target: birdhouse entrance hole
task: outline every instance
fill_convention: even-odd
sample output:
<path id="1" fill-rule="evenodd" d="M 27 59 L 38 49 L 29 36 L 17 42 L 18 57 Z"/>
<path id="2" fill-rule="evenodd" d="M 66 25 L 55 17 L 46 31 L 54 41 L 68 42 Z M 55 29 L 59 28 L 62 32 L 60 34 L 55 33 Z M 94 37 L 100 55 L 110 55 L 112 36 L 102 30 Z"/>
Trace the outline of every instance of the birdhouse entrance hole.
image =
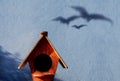
<path id="1" fill-rule="evenodd" d="M 52 60 L 48 54 L 42 54 L 38 55 L 35 59 L 34 63 L 34 67 L 39 71 L 43 72 L 47 71 L 51 68 L 52 64 Z"/>

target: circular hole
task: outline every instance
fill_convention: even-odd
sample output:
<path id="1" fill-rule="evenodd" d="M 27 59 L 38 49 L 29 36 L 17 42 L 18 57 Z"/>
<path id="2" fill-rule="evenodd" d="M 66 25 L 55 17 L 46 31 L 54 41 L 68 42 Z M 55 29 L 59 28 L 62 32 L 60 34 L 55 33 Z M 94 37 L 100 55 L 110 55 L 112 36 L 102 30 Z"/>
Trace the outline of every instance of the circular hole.
<path id="1" fill-rule="evenodd" d="M 50 57 L 46 54 L 42 54 L 38 55 L 35 59 L 34 63 L 34 67 L 38 70 L 44 72 L 44 71 L 48 71 L 51 67 L 52 65 L 52 61 Z"/>

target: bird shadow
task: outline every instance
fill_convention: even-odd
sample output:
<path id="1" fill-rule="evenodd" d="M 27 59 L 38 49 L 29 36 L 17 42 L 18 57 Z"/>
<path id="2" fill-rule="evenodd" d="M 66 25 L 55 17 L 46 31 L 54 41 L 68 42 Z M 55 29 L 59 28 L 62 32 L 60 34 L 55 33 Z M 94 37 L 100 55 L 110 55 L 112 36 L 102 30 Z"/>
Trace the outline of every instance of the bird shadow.
<path id="1" fill-rule="evenodd" d="M 68 24 L 81 16 L 73 15 L 67 18 L 61 16 L 55 17 L 57 18 L 52 19 L 52 21 L 59 21 L 60 23 L 70 25 Z"/>
<path id="2" fill-rule="evenodd" d="M 82 24 L 80 25 L 75 25 L 71 26 L 77 29 L 81 29 L 82 27 L 87 26 L 86 24 Z"/>
<path id="3" fill-rule="evenodd" d="M 102 20 L 103 22 L 103 20 L 108 22 L 112 24 L 111 25 L 113 24 L 113 20 L 107 17 L 102 14 L 94 13 L 89 13 L 84 7 L 80 6 L 70 6 L 71 8 L 78 12 L 79 12 L 81 18 L 87 20 L 85 21 L 90 22 L 92 20 Z"/>

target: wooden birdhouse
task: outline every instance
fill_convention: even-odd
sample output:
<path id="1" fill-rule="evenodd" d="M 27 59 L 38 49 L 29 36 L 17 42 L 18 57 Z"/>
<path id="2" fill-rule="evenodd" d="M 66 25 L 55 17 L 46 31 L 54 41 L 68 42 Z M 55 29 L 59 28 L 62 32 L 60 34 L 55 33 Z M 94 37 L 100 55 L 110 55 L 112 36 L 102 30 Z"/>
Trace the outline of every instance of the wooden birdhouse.
<path id="1" fill-rule="evenodd" d="M 37 43 L 35 46 L 31 51 L 29 54 L 18 67 L 19 69 L 24 67 L 28 61 L 30 68 L 31 72 L 33 81 L 53 81 L 54 79 L 54 78 L 56 71 L 58 63 L 59 61 L 60 63 L 61 64 L 63 68 L 67 68 L 67 66 L 63 60 L 57 52 L 48 38 L 48 33 L 46 32 L 42 32 L 41 35 L 40 41 L 39 39 Z"/>

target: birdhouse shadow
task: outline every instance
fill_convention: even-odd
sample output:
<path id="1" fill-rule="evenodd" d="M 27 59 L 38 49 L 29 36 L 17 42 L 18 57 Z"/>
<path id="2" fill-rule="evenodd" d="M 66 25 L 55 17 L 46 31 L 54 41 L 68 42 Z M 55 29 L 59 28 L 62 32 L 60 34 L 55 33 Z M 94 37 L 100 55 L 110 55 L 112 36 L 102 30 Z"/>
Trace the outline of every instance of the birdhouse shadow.
<path id="1" fill-rule="evenodd" d="M 54 81 L 64 81 L 58 78 L 54 78 Z"/>

